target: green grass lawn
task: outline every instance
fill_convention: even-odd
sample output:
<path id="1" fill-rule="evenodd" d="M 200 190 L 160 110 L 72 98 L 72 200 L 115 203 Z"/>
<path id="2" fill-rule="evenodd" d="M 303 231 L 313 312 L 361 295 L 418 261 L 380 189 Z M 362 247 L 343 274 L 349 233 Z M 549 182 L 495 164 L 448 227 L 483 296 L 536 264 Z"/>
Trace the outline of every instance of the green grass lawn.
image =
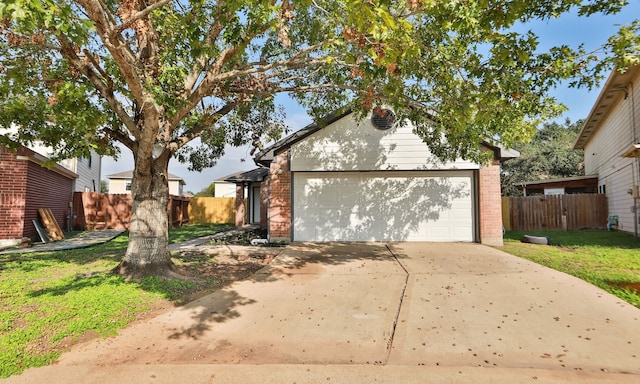
<path id="1" fill-rule="evenodd" d="M 566 273 L 578 277 L 595 285 L 640 308 L 640 239 L 626 233 L 600 230 L 585 230 L 583 231 L 514 231 L 506 233 L 504 245 L 501 249 L 509 253 Z M 551 240 L 551 246 L 520 243 L 520 240 L 524 234 L 543 236 L 548 236 Z"/>
<path id="2" fill-rule="evenodd" d="M 169 243 L 171 244 L 180 242 L 195 238 L 207 236 L 213 233 L 228 230 L 236 227 L 234 225 L 226 224 L 209 224 L 206 223 L 202 224 L 189 224 L 182 227 L 170 230 L 169 235 Z"/>
<path id="3" fill-rule="evenodd" d="M 188 285 L 195 284 L 178 281 L 161 281 L 155 278 L 143 279 L 139 284 L 108 273 L 121 261 L 126 249 L 128 237 L 124 234 L 110 242 L 89 248 L 66 251 L 0 255 L 0 378 L 18 374 L 27 368 L 51 364 L 69 344 L 84 336 L 97 335 L 103 337 L 115 334 L 117 329 L 125 327 L 139 315 L 166 300 L 176 300 Z M 227 225 L 195 224 L 170 230 L 170 243 L 178 242 L 192 238 L 204 236 L 231 228 Z"/>

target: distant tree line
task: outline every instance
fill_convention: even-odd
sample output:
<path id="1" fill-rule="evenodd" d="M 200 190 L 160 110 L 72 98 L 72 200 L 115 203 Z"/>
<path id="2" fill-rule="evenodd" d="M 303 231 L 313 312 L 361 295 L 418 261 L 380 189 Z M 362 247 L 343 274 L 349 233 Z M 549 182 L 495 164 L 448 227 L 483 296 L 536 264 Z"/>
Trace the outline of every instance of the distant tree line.
<path id="1" fill-rule="evenodd" d="M 195 197 L 214 197 L 215 195 L 215 183 L 211 183 L 209 186 L 194 194 Z"/>
<path id="2" fill-rule="evenodd" d="M 585 120 L 579 120 L 573 123 L 568 118 L 562 125 L 555 122 L 547 123 L 535 133 L 534 137 L 528 142 L 520 143 L 512 147 L 520 152 L 520 158 L 507 161 L 502 164 L 501 178 L 502 194 L 506 196 L 521 196 L 522 192 L 515 187 L 516 183 L 584 175 L 584 153 L 580 150 L 574 150 L 573 145 Z"/>

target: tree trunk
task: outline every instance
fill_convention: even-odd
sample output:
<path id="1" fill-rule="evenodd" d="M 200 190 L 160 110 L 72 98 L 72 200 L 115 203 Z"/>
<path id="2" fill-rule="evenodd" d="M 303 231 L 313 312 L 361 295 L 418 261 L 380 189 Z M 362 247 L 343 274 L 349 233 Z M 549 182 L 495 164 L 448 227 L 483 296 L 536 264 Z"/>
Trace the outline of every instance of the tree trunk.
<path id="1" fill-rule="evenodd" d="M 158 158 L 150 158 L 145 161 L 134 155 L 135 165 L 131 187 L 132 207 L 128 247 L 124 259 L 113 271 L 131 278 L 136 279 L 147 276 L 181 277 L 175 273 L 175 266 L 171 260 L 168 244 L 168 204 L 169 198 L 168 175 L 168 163 L 169 157 L 165 155 Z"/>

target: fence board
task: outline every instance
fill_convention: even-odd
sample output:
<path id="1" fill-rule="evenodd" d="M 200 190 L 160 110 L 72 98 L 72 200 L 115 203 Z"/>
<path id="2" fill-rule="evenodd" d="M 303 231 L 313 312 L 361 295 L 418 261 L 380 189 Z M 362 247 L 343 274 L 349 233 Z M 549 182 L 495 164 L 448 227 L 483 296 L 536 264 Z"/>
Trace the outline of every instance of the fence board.
<path id="1" fill-rule="evenodd" d="M 186 223 L 190 222 L 188 211 L 188 205 L 190 202 L 190 198 L 177 196 L 171 196 L 170 203 L 170 211 L 169 209 L 170 214 L 169 221 L 172 227 L 179 227 Z"/>
<path id="2" fill-rule="evenodd" d="M 509 197 L 504 197 L 503 195 L 502 200 L 502 220 L 504 229 L 508 231 L 511 230 L 510 213 L 509 208 L 510 210 Z"/>
<path id="3" fill-rule="evenodd" d="M 503 201 L 509 212 L 510 230 L 575 230 L 587 228 L 602 228 L 606 227 L 608 212 L 606 196 L 601 194 L 566 194 L 564 195 L 548 195 L 521 197 L 511 197 Z"/>
<path id="4" fill-rule="evenodd" d="M 205 197 L 194 197 L 190 199 L 188 212 L 189 218 L 191 223 L 222 223 L 235 224 L 235 198 Z"/>
<path id="5" fill-rule="evenodd" d="M 128 229 L 131 218 L 131 204 L 132 202 L 130 194 L 105 194 L 93 192 L 76 192 L 73 199 L 74 215 L 74 228 L 78 230 L 123 229 Z M 171 195 L 169 197 L 168 216 L 169 222 L 173 227 L 180 226 L 189 221 L 189 216 L 187 212 L 189 203 L 189 198 L 182 197 Z"/>

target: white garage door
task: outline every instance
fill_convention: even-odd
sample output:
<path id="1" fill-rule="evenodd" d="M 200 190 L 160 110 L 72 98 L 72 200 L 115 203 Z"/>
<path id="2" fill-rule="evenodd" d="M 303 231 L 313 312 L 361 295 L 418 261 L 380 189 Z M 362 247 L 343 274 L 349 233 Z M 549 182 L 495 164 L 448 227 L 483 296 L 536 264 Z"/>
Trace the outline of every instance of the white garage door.
<path id="1" fill-rule="evenodd" d="M 444 172 L 295 172 L 293 181 L 294 187 L 293 240 L 298 241 L 460 241 L 474 242 L 473 171 L 449 171 Z"/>

